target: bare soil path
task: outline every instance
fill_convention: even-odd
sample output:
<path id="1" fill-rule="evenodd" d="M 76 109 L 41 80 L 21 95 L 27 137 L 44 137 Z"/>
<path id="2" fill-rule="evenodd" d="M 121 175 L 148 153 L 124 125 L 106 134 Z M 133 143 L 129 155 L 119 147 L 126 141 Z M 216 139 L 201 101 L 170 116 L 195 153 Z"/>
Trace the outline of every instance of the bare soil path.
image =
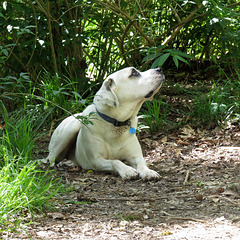
<path id="1" fill-rule="evenodd" d="M 143 136 L 142 144 L 150 167 L 160 173 L 162 177 L 160 181 L 154 182 L 146 182 L 138 180 L 124 182 L 119 177 L 104 173 L 88 172 L 67 166 L 67 162 L 57 170 L 64 180 L 67 188 L 72 190 L 53 200 L 56 210 L 37 217 L 32 224 L 25 226 L 17 232 L 4 232 L 0 237 L 2 239 L 94 239 L 169 239 L 173 240 L 188 239 L 209 239 L 240 240 L 240 132 L 238 124 L 234 123 L 224 129 L 216 128 L 210 131 L 204 131 L 186 126 L 174 132 L 166 134 L 161 133 L 153 136 Z"/>

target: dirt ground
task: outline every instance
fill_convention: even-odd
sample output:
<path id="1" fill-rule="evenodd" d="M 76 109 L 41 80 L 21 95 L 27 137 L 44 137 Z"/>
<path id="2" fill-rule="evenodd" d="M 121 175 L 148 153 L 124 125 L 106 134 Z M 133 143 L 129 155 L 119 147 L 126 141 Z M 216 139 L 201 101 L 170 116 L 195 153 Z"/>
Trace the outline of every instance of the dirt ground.
<path id="1" fill-rule="evenodd" d="M 208 131 L 196 129 L 186 126 L 176 131 L 151 135 L 144 135 L 141 142 L 148 162 L 151 168 L 159 172 L 161 176 L 161 180 L 146 182 L 142 180 L 123 181 L 120 177 L 109 174 L 90 171 L 85 171 L 69 166 L 69 162 L 65 162 L 58 170 L 58 174 L 63 178 L 66 187 L 69 191 L 53 200 L 56 210 L 36 217 L 32 224 L 25 225 L 16 232 L 3 232 L 0 239 L 99 239 L 145 239 L 169 239 L 173 240 L 188 239 L 209 239 L 240 240 L 240 136 L 239 123 L 232 123 L 222 129 L 218 127 Z"/>

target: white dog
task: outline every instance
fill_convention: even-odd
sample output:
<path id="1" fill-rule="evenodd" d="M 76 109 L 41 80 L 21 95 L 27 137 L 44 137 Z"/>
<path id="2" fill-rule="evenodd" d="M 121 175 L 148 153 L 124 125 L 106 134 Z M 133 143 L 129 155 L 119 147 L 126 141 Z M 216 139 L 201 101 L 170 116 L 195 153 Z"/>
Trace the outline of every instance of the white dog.
<path id="1" fill-rule="evenodd" d="M 98 171 L 105 171 L 117 173 L 124 179 L 130 179 L 138 177 L 148 180 L 151 179 L 158 179 L 160 174 L 148 168 L 142 154 L 141 148 L 135 133 L 137 126 L 137 115 L 144 101 L 148 100 L 152 100 L 153 96 L 158 92 L 165 77 L 159 68 L 141 72 L 132 67 L 128 67 L 112 74 L 104 81 L 100 89 L 96 94 L 92 105 L 88 106 L 82 113 L 71 116 L 62 121 L 53 134 L 49 146 L 49 150 L 48 161 L 58 163 L 64 159 L 69 159 L 81 166 L 84 169 L 90 169 Z M 76 116 L 88 116 L 91 112 L 91 121 L 93 124 L 84 125 Z M 122 162 L 124 159 L 129 165 Z"/>

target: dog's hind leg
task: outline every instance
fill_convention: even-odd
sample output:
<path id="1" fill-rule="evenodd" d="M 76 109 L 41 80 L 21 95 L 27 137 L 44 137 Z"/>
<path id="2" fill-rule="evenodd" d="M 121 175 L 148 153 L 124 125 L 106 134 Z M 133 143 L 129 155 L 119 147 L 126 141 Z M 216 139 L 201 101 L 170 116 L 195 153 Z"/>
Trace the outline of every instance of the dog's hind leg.
<path id="1" fill-rule="evenodd" d="M 75 144 L 76 144 L 76 140 L 77 136 L 82 124 L 81 123 L 78 119 L 73 116 L 70 116 L 61 122 L 59 126 L 57 127 L 52 136 L 49 145 L 49 154 L 47 158 L 47 159 L 53 166 L 54 162 L 57 164 L 66 158 L 69 152 L 69 150 L 73 149 Z"/>

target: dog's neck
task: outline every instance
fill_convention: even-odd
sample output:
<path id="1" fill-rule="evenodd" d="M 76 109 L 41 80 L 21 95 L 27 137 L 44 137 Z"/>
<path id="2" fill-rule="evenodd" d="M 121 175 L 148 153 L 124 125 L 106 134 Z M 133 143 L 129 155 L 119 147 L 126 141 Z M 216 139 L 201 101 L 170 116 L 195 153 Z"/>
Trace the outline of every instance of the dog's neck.
<path id="1" fill-rule="evenodd" d="M 117 107 L 112 107 L 105 105 L 99 104 L 95 104 L 96 110 L 103 114 L 110 117 L 111 118 L 115 119 L 119 122 L 125 122 L 129 120 L 131 120 L 130 121 L 136 117 L 144 101 L 145 100 L 141 100 L 141 101 L 135 103 L 127 104 L 122 103 Z"/>

